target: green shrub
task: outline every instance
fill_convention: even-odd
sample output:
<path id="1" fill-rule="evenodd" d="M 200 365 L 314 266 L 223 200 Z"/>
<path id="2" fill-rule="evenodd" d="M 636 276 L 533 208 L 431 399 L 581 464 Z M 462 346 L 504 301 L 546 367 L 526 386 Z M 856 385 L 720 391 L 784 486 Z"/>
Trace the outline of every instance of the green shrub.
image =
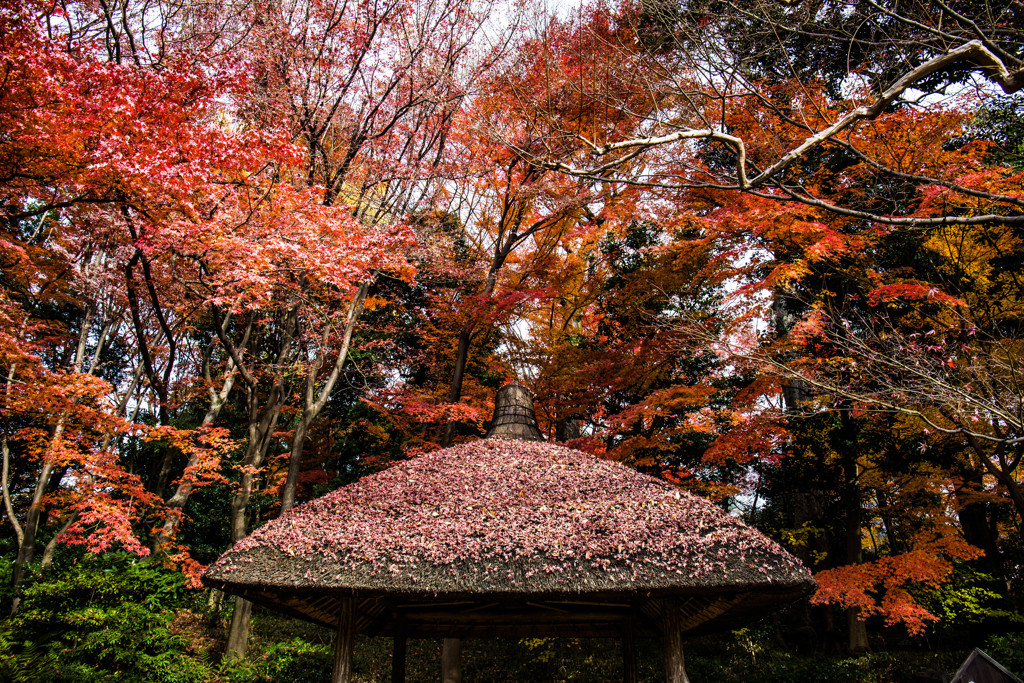
<path id="1" fill-rule="evenodd" d="M 182 576 L 125 553 L 109 553 L 98 556 L 86 555 L 62 568 L 56 567 L 23 589 L 23 600 L 18 614 L 0 625 L 0 679 L 15 681 L 91 682 L 108 680 L 165 683 L 197 683 L 209 677 L 210 668 L 206 652 L 189 652 L 188 640 L 170 631 L 175 609 L 183 607 L 190 597 Z"/>
<path id="2" fill-rule="evenodd" d="M 1018 676 L 1024 676 L 1024 632 L 1011 632 L 1006 634 L 992 635 L 987 639 L 981 649 L 1010 671 Z"/>
<path id="3" fill-rule="evenodd" d="M 333 662 L 333 654 L 331 646 L 308 643 L 299 636 L 288 641 L 271 645 L 258 656 L 239 662 L 226 672 L 228 679 L 234 683 L 273 683 L 277 681 L 287 681 L 291 683 L 319 682 L 329 679 Z"/>
<path id="4" fill-rule="evenodd" d="M 1017 613 L 1005 592 L 1006 583 L 974 568 L 967 563 L 957 563 L 949 580 L 936 588 L 922 589 L 915 596 L 925 608 L 940 619 L 932 628 L 936 634 L 947 632 L 958 636 L 966 631 L 981 628 L 991 628 L 1013 623 L 1022 623 L 1024 619 Z"/>

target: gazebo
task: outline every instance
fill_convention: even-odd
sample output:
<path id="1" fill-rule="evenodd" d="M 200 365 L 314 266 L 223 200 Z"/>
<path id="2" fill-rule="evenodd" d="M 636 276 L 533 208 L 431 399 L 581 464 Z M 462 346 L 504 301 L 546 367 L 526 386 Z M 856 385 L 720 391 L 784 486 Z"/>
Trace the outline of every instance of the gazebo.
<path id="1" fill-rule="evenodd" d="M 430 453 L 398 464 L 299 507 L 258 529 L 221 556 L 202 577 L 205 584 L 337 630 L 333 682 L 350 681 L 355 634 L 394 637 L 393 681 L 404 680 L 406 638 L 533 637 L 611 637 L 623 640 L 625 681 L 636 681 L 635 637 L 663 637 L 666 655 L 666 679 L 672 683 L 686 682 L 682 651 L 683 637 L 738 625 L 811 592 L 815 585 L 807 570 L 780 546 L 708 502 L 617 463 L 541 440 L 533 415 L 532 398 L 523 385 L 511 384 L 501 389 L 488 438 Z M 444 656 L 446 681 L 458 664 Z"/>

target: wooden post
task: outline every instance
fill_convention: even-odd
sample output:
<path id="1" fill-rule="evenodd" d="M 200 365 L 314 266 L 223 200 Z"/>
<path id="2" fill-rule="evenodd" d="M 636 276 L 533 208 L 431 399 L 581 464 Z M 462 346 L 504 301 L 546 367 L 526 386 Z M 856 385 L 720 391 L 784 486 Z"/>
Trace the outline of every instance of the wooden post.
<path id="1" fill-rule="evenodd" d="M 637 661 L 635 639 L 635 624 L 633 618 L 630 618 L 625 621 L 622 636 L 623 662 L 623 679 L 624 683 L 637 683 Z"/>
<path id="2" fill-rule="evenodd" d="M 335 643 L 334 660 L 331 683 L 350 683 L 353 675 L 353 662 L 355 611 L 354 599 L 346 597 L 340 599 L 340 608 L 338 618 L 338 626 Z"/>
<path id="3" fill-rule="evenodd" d="M 407 639 L 405 633 L 400 630 L 394 634 L 393 641 L 392 674 L 391 679 L 392 683 L 405 683 L 406 665 Z"/>
<path id="4" fill-rule="evenodd" d="M 457 638 L 445 638 L 443 641 L 442 656 L 442 683 L 461 683 L 462 679 L 460 662 L 461 640 Z"/>
<path id="5" fill-rule="evenodd" d="M 252 607 L 252 603 L 240 597 L 236 597 L 231 623 L 229 630 L 227 644 L 224 657 L 229 662 L 245 659 L 247 651 L 247 643 Z"/>
<path id="6" fill-rule="evenodd" d="M 683 645 L 683 633 L 680 621 L 680 604 L 678 598 L 668 598 L 663 602 L 664 620 L 663 618 L 664 632 L 666 683 L 690 683 L 684 666 Z"/>

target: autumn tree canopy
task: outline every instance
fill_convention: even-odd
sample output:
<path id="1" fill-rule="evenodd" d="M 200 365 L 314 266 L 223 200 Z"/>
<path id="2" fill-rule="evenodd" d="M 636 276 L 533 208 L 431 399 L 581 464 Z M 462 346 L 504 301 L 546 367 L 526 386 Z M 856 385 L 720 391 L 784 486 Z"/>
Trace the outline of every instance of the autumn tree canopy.
<path id="1" fill-rule="evenodd" d="M 544 434 L 705 496 L 771 534 L 816 571 L 822 589 L 794 620 L 862 651 L 871 633 L 941 632 L 962 617 L 990 628 L 1024 596 L 1024 414 L 1021 370 L 1024 240 L 1024 17 L 1019 3 L 790 2 L 592 2 L 551 17 L 495 2 L 148 2 L 7 2 L 0 1 L 0 422 L 4 549 L 12 569 L 5 610 L 18 612 L 27 587 L 90 553 L 128 552 L 192 577 L 223 550 L 281 512 L 394 462 L 482 435 L 496 388 L 515 378 L 535 392 Z M 244 657 L 248 618 L 239 605 L 229 651 Z M 984 605 L 955 601 L 965 591 L 988 596 Z"/>

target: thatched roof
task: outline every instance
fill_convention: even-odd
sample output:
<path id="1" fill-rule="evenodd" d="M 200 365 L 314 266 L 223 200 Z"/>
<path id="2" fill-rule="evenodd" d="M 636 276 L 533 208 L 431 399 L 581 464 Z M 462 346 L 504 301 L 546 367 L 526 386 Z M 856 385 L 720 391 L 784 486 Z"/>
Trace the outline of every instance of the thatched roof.
<path id="1" fill-rule="evenodd" d="M 223 555 L 204 575 L 205 583 L 329 624 L 332 594 L 363 598 L 368 615 L 359 628 L 383 633 L 394 627 L 395 605 L 484 604 L 520 609 L 527 605 L 585 605 L 636 609 L 664 595 L 691 599 L 693 626 L 715 622 L 722 624 L 810 592 L 815 585 L 806 569 L 781 547 L 704 500 L 621 465 L 558 445 L 493 438 L 438 451 L 401 463 L 299 507 L 256 530 Z"/>

